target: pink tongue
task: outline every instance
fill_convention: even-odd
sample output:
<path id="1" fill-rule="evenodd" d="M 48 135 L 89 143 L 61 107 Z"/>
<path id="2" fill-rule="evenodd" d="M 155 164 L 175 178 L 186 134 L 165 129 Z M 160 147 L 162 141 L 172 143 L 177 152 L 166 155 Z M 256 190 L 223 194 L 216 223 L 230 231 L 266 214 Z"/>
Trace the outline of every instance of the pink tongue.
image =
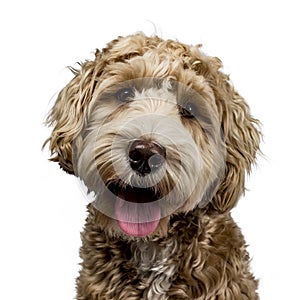
<path id="1" fill-rule="evenodd" d="M 115 209 L 115 215 L 119 225 L 123 232 L 131 236 L 146 236 L 152 234 L 158 226 L 161 216 L 161 212 L 160 208 L 156 202 L 142 203 L 138 203 L 137 199 L 132 199 L 133 197 L 136 198 L 140 197 L 141 199 L 145 195 L 142 194 L 138 195 L 120 195 L 116 198 Z M 135 202 L 129 202 L 122 199 L 126 199 L 126 196 L 130 196 L 131 200 L 135 200 Z"/>

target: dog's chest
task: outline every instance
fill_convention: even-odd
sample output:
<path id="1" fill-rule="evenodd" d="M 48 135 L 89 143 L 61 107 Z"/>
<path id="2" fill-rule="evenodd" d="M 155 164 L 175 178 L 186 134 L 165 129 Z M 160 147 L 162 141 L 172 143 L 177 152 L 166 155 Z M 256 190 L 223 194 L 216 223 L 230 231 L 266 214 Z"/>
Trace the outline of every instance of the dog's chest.
<path id="1" fill-rule="evenodd" d="M 132 245 L 132 262 L 136 269 L 140 284 L 140 288 L 144 290 L 147 296 L 147 299 L 160 300 L 165 299 L 168 290 L 171 284 L 171 278 L 176 271 L 176 263 L 175 254 L 177 250 L 177 245 L 176 241 L 171 241 L 170 243 L 162 245 L 154 243 L 144 243 L 142 242 Z"/>

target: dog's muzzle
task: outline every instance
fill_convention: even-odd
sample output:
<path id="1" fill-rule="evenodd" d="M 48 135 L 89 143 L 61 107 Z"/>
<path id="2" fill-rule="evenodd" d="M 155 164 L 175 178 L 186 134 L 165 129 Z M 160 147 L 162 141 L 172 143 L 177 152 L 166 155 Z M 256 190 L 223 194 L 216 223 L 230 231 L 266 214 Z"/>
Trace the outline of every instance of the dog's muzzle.
<path id="1" fill-rule="evenodd" d="M 110 185 L 109 184 L 109 189 L 116 195 L 116 199 L 114 209 L 115 216 L 122 231 L 131 236 L 145 236 L 150 234 L 157 228 L 161 215 L 161 209 L 157 201 L 161 196 L 160 194 L 155 192 L 153 188 L 148 188 L 115 183 Z M 130 142 L 128 150 L 128 159 L 131 169 L 139 176 L 143 177 L 150 176 L 161 168 L 165 162 L 166 158 L 166 149 L 158 143 L 143 139 L 138 139 Z"/>

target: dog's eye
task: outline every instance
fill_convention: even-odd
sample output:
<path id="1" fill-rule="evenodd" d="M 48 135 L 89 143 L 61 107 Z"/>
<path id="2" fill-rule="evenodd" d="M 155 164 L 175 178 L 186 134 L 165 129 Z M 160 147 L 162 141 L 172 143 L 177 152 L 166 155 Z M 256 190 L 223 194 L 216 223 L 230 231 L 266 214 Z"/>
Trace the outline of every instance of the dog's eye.
<path id="1" fill-rule="evenodd" d="M 196 104 L 192 102 L 187 102 L 183 105 L 179 105 L 179 112 L 182 117 L 189 118 L 194 118 L 199 116 L 199 110 Z"/>
<path id="2" fill-rule="evenodd" d="M 115 95 L 116 99 L 121 102 L 128 102 L 133 100 L 134 94 L 134 90 L 132 88 L 128 87 L 127 88 L 123 88 L 117 91 Z"/>

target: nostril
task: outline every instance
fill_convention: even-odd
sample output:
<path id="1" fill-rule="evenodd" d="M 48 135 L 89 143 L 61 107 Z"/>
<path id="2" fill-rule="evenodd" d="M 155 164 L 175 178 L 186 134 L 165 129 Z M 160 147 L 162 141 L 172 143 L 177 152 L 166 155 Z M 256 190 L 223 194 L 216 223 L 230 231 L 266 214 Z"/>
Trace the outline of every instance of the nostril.
<path id="1" fill-rule="evenodd" d="M 137 149 L 134 149 L 129 151 L 129 158 L 131 162 L 136 163 L 141 162 L 139 161 L 143 160 L 143 155 L 142 151 Z"/>
<path id="2" fill-rule="evenodd" d="M 148 163 L 151 169 L 153 170 L 157 169 L 162 166 L 163 162 L 164 164 L 165 159 L 162 155 L 158 154 L 154 154 L 148 159 Z"/>
<path id="3" fill-rule="evenodd" d="M 152 172 L 160 168 L 163 164 L 165 160 L 166 156 L 166 150 L 164 147 L 157 143 L 144 140 L 136 140 L 132 142 L 129 148 L 129 154 L 128 152 L 129 161 L 131 168 L 139 174 L 143 176 Z"/>

